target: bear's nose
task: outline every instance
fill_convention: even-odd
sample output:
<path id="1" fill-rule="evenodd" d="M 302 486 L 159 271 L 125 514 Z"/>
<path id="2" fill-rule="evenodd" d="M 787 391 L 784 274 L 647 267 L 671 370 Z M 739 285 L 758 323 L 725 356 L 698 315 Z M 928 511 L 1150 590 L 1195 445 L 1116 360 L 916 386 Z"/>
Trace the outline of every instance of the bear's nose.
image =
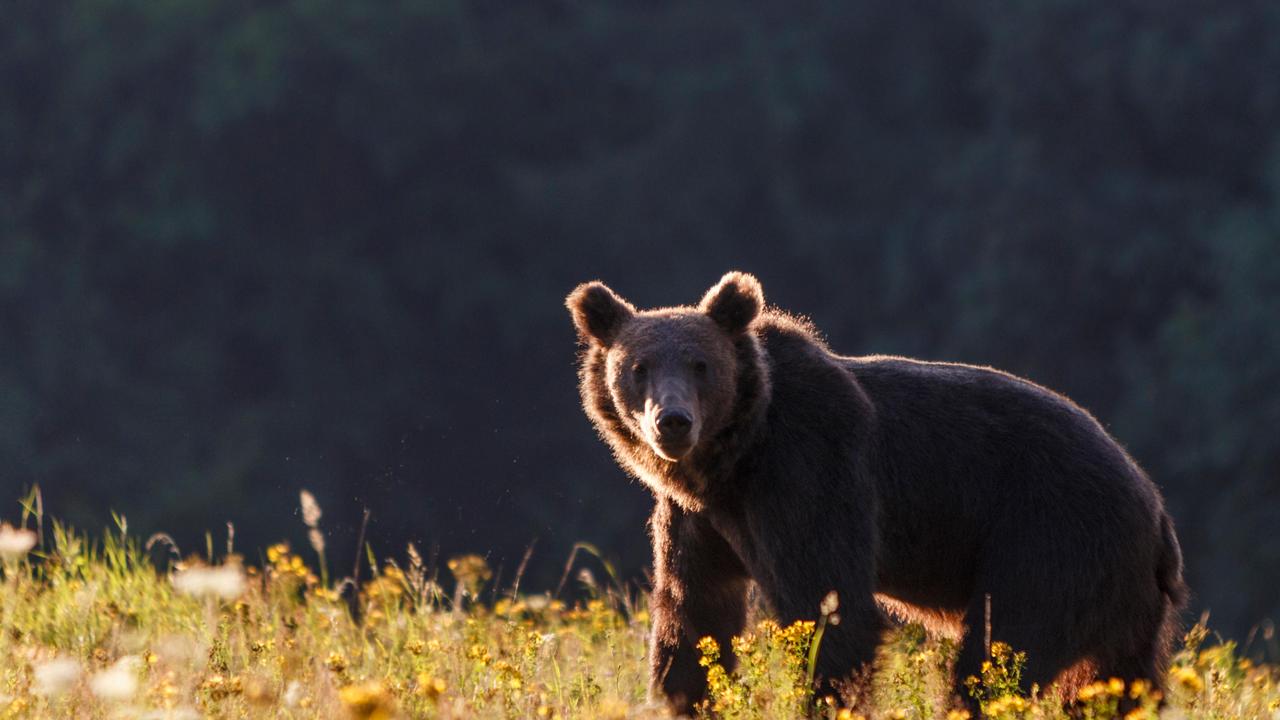
<path id="1" fill-rule="evenodd" d="M 659 415 L 656 422 L 659 433 L 664 440 L 677 440 L 685 438 L 689 434 L 692 424 L 692 418 L 685 410 L 663 410 Z"/>

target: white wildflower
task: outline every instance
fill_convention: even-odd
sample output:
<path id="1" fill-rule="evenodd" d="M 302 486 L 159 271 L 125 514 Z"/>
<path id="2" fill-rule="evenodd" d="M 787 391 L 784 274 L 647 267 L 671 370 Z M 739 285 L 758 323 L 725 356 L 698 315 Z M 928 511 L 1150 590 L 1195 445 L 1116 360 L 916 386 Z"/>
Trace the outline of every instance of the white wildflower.
<path id="1" fill-rule="evenodd" d="M 302 689 L 298 681 L 290 681 L 287 685 L 282 698 L 286 707 L 292 708 L 297 706 L 301 698 Z"/>
<path id="2" fill-rule="evenodd" d="M 33 669 L 33 683 L 32 692 L 37 695 L 48 697 L 60 696 L 69 690 L 79 679 L 81 672 L 81 666 L 75 659 L 62 657 L 38 664 Z"/>
<path id="3" fill-rule="evenodd" d="M 24 528 L 13 528 L 9 523 L 0 524 L 0 558 L 7 560 L 16 560 L 22 558 L 35 546 L 37 538 L 35 532 Z"/>
<path id="4" fill-rule="evenodd" d="M 199 597 L 218 597 L 226 600 L 230 600 L 240 596 L 246 590 L 246 580 L 243 570 L 236 564 L 227 564 L 216 567 L 197 567 L 180 572 L 173 577 L 172 583 L 182 593 Z"/>
<path id="5" fill-rule="evenodd" d="M 95 696 L 101 699 L 109 701 L 126 701 L 133 698 L 137 691 L 138 682 L 137 675 L 140 659 L 134 656 L 127 656 L 121 658 L 109 668 L 94 675 L 90 680 L 90 688 Z"/>

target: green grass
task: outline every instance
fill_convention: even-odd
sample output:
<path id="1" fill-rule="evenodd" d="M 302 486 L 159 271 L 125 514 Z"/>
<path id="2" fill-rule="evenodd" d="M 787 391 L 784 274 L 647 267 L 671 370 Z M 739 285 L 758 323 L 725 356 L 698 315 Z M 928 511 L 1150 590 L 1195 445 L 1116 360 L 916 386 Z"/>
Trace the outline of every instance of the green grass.
<path id="1" fill-rule="evenodd" d="M 590 600 L 568 605 L 545 594 L 517 595 L 485 589 L 489 570 L 478 557 L 456 558 L 441 585 L 431 578 L 414 552 L 402 563 L 371 560 L 378 573 L 359 592 L 362 622 L 354 622 L 345 602 L 319 579 L 320 569 L 283 545 L 271 548 L 261 567 L 250 567 L 234 554 L 188 558 L 168 574 L 157 573 L 137 539 L 115 530 L 93 541 L 53 523 L 45 548 L 6 556 L 0 586 L 0 718 L 226 717 L 231 718 L 664 718 L 663 708 L 647 703 L 646 641 L 648 625 L 645 597 L 595 588 Z M 810 696 L 806 689 L 813 623 L 782 627 L 764 618 L 734 643 L 741 667 L 729 674 L 716 662 L 722 649 L 705 640 L 701 645 L 712 689 L 707 711 L 728 718 L 938 718 L 959 717 L 945 699 L 953 648 L 910 626 L 895 632 L 881 653 L 874 679 L 854 708 Z M 1273 668 L 1243 661 L 1229 641 L 1201 648 L 1206 634 L 1197 627 L 1171 669 L 1165 718 L 1280 718 L 1280 678 Z M 1020 658 L 1014 649 L 996 646 L 991 666 L 975 686 L 992 718 L 1065 717 L 1055 701 L 1013 695 Z M 1086 718 L 1114 717 L 1118 697 L 1135 692 L 1143 704 L 1133 717 L 1155 716 L 1152 694 L 1104 682 L 1092 687 L 1079 714 Z"/>

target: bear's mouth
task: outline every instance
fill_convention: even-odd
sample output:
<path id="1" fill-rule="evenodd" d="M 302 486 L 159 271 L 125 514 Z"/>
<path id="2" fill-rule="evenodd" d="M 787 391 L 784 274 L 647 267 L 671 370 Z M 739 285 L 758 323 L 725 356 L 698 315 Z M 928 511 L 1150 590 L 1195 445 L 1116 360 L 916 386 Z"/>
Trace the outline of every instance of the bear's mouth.
<path id="1" fill-rule="evenodd" d="M 690 440 L 671 441 L 655 440 L 650 443 L 653 450 L 659 457 L 670 462 L 677 462 L 687 456 L 694 447 L 694 442 Z"/>

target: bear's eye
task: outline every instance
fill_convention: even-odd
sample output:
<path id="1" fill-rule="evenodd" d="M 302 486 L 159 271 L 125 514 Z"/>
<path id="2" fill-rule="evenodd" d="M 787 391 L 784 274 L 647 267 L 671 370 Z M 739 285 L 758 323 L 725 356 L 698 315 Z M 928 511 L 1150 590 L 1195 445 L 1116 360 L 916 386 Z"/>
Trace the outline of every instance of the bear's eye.
<path id="1" fill-rule="evenodd" d="M 698 360 L 694 362 L 693 367 L 695 373 L 700 376 L 706 374 L 708 367 L 706 362 L 702 360 Z"/>
<path id="2" fill-rule="evenodd" d="M 635 365 L 633 368 L 633 376 L 637 382 L 642 382 L 646 380 L 648 375 L 648 367 L 641 363 Z"/>

